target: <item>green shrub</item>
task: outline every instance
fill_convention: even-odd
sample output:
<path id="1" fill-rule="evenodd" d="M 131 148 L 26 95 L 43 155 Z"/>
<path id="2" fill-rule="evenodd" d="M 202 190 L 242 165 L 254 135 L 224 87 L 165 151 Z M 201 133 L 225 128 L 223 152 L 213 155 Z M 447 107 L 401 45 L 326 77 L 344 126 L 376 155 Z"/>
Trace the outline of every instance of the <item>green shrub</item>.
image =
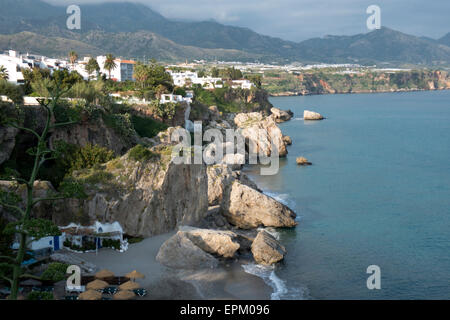
<path id="1" fill-rule="evenodd" d="M 144 162 L 142 161 L 147 161 L 156 156 L 157 155 L 147 148 L 139 144 L 138 144 L 129 151 L 129 157 L 134 160 L 137 161 Z"/>
<path id="2" fill-rule="evenodd" d="M 129 244 L 133 244 L 138 243 L 144 240 L 144 238 L 140 237 L 127 237 L 127 240 Z"/>
<path id="3" fill-rule="evenodd" d="M 8 82 L 8 81 L 4 80 L 0 80 L 0 95 L 5 95 L 14 102 L 14 103 L 19 104 L 23 103 L 23 98 L 24 94 L 22 89 L 21 87 Z"/>
<path id="4" fill-rule="evenodd" d="M 130 114 L 126 113 L 124 114 L 104 114 L 103 118 L 105 122 L 106 125 L 111 128 L 119 135 L 127 139 L 132 138 L 135 133 Z"/>
<path id="5" fill-rule="evenodd" d="M 69 174 L 76 170 L 91 168 L 97 165 L 102 164 L 114 159 L 114 152 L 106 148 L 102 147 L 98 145 L 87 144 L 83 147 L 79 147 L 75 145 L 68 144 L 62 141 L 57 141 L 57 148 L 61 156 L 60 162 L 63 166 L 67 168 Z"/>
<path id="6" fill-rule="evenodd" d="M 158 121 L 154 120 L 150 118 L 146 118 L 134 115 L 132 117 L 132 121 L 135 131 L 142 137 L 146 137 L 151 138 L 155 136 L 160 132 L 166 130 L 168 126 Z"/>
<path id="7" fill-rule="evenodd" d="M 60 281 L 66 278 L 66 272 L 69 265 L 64 263 L 54 262 L 55 263 L 50 263 L 47 269 L 43 272 L 42 276 L 41 276 L 43 280 L 47 280 L 51 281 L 56 282 Z"/>
<path id="8" fill-rule="evenodd" d="M 116 250 L 120 250 L 120 240 L 107 239 L 103 239 L 102 242 L 102 246 L 105 247 L 112 248 Z"/>

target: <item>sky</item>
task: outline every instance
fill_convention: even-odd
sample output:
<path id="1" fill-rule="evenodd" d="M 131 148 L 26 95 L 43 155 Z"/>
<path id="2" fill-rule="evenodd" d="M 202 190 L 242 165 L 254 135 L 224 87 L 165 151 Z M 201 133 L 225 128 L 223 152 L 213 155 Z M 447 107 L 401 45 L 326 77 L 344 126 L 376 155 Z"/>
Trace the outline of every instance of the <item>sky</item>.
<path id="1" fill-rule="evenodd" d="M 321 37 L 327 35 L 350 35 L 367 32 L 366 21 L 369 16 L 366 12 L 367 7 L 371 5 L 378 5 L 381 10 L 381 25 L 410 34 L 435 38 L 440 38 L 450 31 L 450 0 L 305 0 L 131 0 L 147 5 L 164 16 L 171 19 L 196 21 L 213 20 L 224 24 L 250 28 L 259 33 L 294 41 L 300 41 L 315 37 Z M 49 3 L 62 5 L 109 2 L 124 2 L 124 0 L 44 0 Z"/>

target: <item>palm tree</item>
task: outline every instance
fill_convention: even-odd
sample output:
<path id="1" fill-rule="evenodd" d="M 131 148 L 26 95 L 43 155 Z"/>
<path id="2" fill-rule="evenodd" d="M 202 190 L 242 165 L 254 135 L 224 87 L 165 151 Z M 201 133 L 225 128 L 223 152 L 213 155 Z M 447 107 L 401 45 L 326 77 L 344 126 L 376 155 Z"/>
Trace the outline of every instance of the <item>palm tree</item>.
<path id="1" fill-rule="evenodd" d="M 115 62 L 115 57 L 111 54 L 107 54 L 106 57 L 106 59 L 104 63 L 104 69 L 108 71 L 109 75 L 109 79 L 111 79 L 111 71 L 115 69 L 116 69 L 117 66 Z"/>
<path id="2" fill-rule="evenodd" d="M 91 77 L 91 75 L 95 72 L 97 73 L 97 77 L 100 70 L 100 68 L 96 59 L 92 58 L 90 58 L 90 59 L 87 64 L 86 63 L 85 69 L 89 76 L 90 79 Z"/>
<path id="3" fill-rule="evenodd" d="M 7 69 L 2 65 L 0 65 L 0 79 L 4 80 L 8 80 L 9 79 L 9 75 Z"/>
<path id="4" fill-rule="evenodd" d="M 69 60 L 72 65 L 72 67 L 73 67 L 75 63 L 78 58 L 78 54 L 74 51 L 73 50 L 69 52 Z"/>

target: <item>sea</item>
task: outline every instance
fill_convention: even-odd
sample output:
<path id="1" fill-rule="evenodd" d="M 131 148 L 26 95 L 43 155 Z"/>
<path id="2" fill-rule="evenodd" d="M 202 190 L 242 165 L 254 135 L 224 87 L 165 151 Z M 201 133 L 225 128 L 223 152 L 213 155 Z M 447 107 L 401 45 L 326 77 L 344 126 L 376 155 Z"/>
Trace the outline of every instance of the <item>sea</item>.
<path id="1" fill-rule="evenodd" d="M 291 229 L 271 230 L 288 250 L 283 262 L 272 268 L 250 265 L 244 266 L 245 271 L 260 276 L 273 288 L 272 299 L 450 299 L 450 91 L 427 91 L 422 92 L 325 95 L 270 98 L 275 107 L 293 110 L 294 118 L 280 125 L 282 132 L 292 138 L 293 144 L 288 147 L 288 156 L 281 160 L 278 174 L 271 176 L 260 176 L 258 166 L 248 166 L 244 170 L 266 194 L 275 198 L 292 208 L 297 214 L 298 227 Z M 320 112 L 327 119 L 320 121 L 303 121 L 303 110 Z M 312 162 L 312 166 L 298 166 L 295 160 L 300 155 Z M 375 273 L 368 266 L 376 266 L 379 270 Z M 380 285 L 373 289 L 374 280 Z"/>

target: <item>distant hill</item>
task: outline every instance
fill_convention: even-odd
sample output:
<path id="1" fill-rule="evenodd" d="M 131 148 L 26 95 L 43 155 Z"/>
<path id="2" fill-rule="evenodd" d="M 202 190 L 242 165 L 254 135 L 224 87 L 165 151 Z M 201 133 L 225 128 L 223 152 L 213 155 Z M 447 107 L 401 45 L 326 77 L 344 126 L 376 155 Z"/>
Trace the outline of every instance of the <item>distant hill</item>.
<path id="1" fill-rule="evenodd" d="M 81 5 L 82 13 L 82 29 L 73 33 L 66 28 L 66 7 L 54 6 L 39 0 L 0 0 L 0 32 L 1 36 L 0 49 L 8 49 L 14 44 L 16 49 L 25 48 L 29 51 L 46 54 L 63 54 L 62 49 L 67 46 L 84 54 L 85 50 L 92 50 L 92 54 L 111 52 L 115 54 L 130 57 L 152 57 L 164 60 L 207 59 L 276 62 L 280 63 L 296 61 L 303 62 L 327 62 L 334 63 L 343 62 L 404 64 L 433 65 L 450 64 L 450 48 L 445 40 L 432 40 L 409 35 L 386 28 L 363 34 L 352 36 L 330 36 L 312 39 L 297 43 L 259 34 L 247 28 L 228 26 L 211 21 L 199 22 L 187 22 L 171 21 L 142 4 L 130 3 L 107 3 L 92 5 Z M 35 35 L 24 34 L 24 30 Z"/>
<path id="2" fill-rule="evenodd" d="M 450 46 L 450 32 L 448 33 L 444 36 L 438 40 L 438 42 L 445 45 Z"/>
<path id="3" fill-rule="evenodd" d="M 450 47 L 438 43 L 434 40 L 430 40 L 406 34 L 384 27 L 365 34 L 360 34 L 352 36 L 329 36 L 307 40 L 300 43 L 298 49 L 303 60 L 318 60 L 326 62 L 347 62 L 351 61 L 361 63 L 365 63 L 388 62 L 396 64 L 406 63 L 432 65 L 449 64 L 450 60 Z"/>
<path id="4" fill-rule="evenodd" d="M 62 37 L 53 37 L 45 36 L 27 31 L 9 35 L 0 35 L 0 49 L 14 48 L 22 52 L 31 52 L 49 56 L 53 56 L 66 57 L 69 51 L 74 50 L 80 55 L 100 55 L 112 52 L 117 56 L 128 57 L 140 57 L 155 58 L 165 61 L 174 61 L 188 59 L 197 59 L 244 60 L 253 61 L 259 57 L 242 51 L 230 49 L 207 49 L 189 46 L 185 46 L 177 44 L 170 40 L 150 32 L 142 31 L 131 33 L 107 33 L 100 31 L 92 31 L 82 35 L 75 35 L 70 39 Z"/>

